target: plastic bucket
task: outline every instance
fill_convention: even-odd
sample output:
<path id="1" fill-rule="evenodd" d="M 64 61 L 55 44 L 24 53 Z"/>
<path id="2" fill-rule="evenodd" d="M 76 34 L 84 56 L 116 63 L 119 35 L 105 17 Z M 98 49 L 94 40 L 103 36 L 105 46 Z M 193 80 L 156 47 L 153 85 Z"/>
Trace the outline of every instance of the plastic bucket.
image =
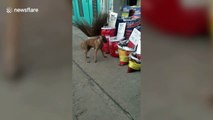
<path id="1" fill-rule="evenodd" d="M 120 66 L 127 65 L 129 61 L 129 57 L 128 57 L 130 53 L 130 51 L 127 51 L 120 48 L 118 48 L 119 58 L 119 64 Z"/>
<path id="2" fill-rule="evenodd" d="M 141 70 L 141 64 L 138 63 L 132 60 L 129 60 L 128 69 L 128 73 L 139 71 Z"/>
<path id="3" fill-rule="evenodd" d="M 109 40 L 109 45 L 110 55 L 113 57 L 119 57 L 117 43 L 118 45 L 118 41 L 112 41 L 114 42 L 110 41 Z"/>
<path id="4" fill-rule="evenodd" d="M 101 31 L 101 35 L 106 37 L 107 41 L 107 43 L 103 43 L 102 50 L 103 52 L 109 54 L 110 53 L 109 46 L 109 38 L 113 36 L 115 36 L 116 31 L 115 33 L 116 29 L 115 28 L 107 27 L 102 27 Z"/>
<path id="5" fill-rule="evenodd" d="M 137 54 L 136 53 L 134 57 L 132 52 L 129 56 L 128 72 L 129 73 L 139 71 L 141 70 L 141 55 Z"/>
<path id="6" fill-rule="evenodd" d="M 118 43 L 125 38 L 117 39 L 117 37 L 111 37 L 109 41 L 109 45 L 110 55 L 113 57 L 119 57 L 118 50 Z"/>

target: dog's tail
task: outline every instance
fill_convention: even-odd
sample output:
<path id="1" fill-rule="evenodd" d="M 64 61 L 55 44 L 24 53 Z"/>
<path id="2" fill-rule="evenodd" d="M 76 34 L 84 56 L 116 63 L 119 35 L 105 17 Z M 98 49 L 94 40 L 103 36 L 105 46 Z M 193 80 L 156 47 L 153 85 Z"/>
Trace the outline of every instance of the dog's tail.
<path id="1" fill-rule="evenodd" d="M 82 41 L 80 45 L 81 48 L 84 49 L 85 49 L 85 44 L 84 46 L 85 42 L 86 41 Z"/>

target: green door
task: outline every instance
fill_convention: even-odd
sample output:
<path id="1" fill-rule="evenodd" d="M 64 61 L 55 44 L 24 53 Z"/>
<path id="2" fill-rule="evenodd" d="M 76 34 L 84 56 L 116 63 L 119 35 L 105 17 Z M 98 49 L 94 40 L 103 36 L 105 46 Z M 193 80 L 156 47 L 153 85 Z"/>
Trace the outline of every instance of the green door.
<path id="1" fill-rule="evenodd" d="M 90 25 L 92 22 L 93 18 L 97 16 L 98 14 L 99 12 L 100 14 L 100 0 L 72 0 L 73 14 L 72 16 L 73 22 L 80 21 L 85 21 L 89 23 Z"/>
<path id="2" fill-rule="evenodd" d="M 75 22 L 77 19 L 77 14 L 78 16 L 76 5 L 76 1 L 74 0 L 72 0 L 72 22 Z"/>

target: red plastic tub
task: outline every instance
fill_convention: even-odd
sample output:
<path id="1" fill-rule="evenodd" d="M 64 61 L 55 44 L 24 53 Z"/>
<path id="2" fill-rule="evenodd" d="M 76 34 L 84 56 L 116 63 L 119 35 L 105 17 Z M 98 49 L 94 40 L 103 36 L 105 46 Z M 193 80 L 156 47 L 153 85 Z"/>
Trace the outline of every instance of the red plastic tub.
<path id="1" fill-rule="evenodd" d="M 107 43 L 103 43 L 102 50 L 103 52 L 109 54 L 110 53 L 109 44 L 109 38 L 115 36 L 116 30 L 116 28 L 106 27 L 102 27 L 101 34 L 101 35 L 106 37 L 107 41 Z"/>
<path id="2" fill-rule="evenodd" d="M 118 41 L 116 42 L 110 42 L 109 40 L 109 45 L 110 55 L 113 57 L 119 57 L 117 43 L 118 45 Z"/>
<path id="3" fill-rule="evenodd" d="M 109 45 L 110 55 L 113 57 L 119 57 L 118 50 L 118 46 L 116 45 L 120 42 L 118 41 L 125 39 L 123 38 L 118 40 L 116 37 L 111 37 L 109 41 Z"/>

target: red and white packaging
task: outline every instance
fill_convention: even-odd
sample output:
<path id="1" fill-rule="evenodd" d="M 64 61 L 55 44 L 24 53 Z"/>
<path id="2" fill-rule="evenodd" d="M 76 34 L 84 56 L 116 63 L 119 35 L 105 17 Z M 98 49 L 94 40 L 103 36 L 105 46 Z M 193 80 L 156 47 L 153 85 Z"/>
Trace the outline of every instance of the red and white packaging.
<path id="1" fill-rule="evenodd" d="M 117 45 L 119 42 L 120 41 L 125 39 L 124 35 L 125 33 L 126 23 L 119 23 L 117 33 L 118 34 L 114 37 L 110 37 L 109 44 L 110 55 L 113 57 L 119 57 L 118 50 L 118 46 Z"/>
<path id="2" fill-rule="evenodd" d="M 128 46 L 130 48 L 134 49 L 138 44 L 141 40 L 141 32 L 135 28 L 131 34 L 129 39 Z"/>
<path id="3" fill-rule="evenodd" d="M 101 35 L 106 37 L 107 41 L 107 43 L 103 43 L 102 50 L 103 52 L 109 54 L 110 50 L 109 52 L 109 41 L 110 37 L 111 37 L 115 36 L 116 30 L 115 28 L 110 28 L 112 27 L 103 26 L 105 27 L 102 27 L 101 31 Z"/>
<path id="4" fill-rule="evenodd" d="M 137 58 L 141 60 L 142 56 L 141 58 L 141 41 L 138 41 L 138 44 L 136 52 L 137 56 Z"/>
<path id="5" fill-rule="evenodd" d="M 119 42 L 119 41 L 124 40 L 124 37 L 120 39 L 117 39 L 117 37 L 110 37 L 109 43 L 110 55 L 113 57 L 119 57 L 118 50 L 118 46 L 117 46 Z"/>

